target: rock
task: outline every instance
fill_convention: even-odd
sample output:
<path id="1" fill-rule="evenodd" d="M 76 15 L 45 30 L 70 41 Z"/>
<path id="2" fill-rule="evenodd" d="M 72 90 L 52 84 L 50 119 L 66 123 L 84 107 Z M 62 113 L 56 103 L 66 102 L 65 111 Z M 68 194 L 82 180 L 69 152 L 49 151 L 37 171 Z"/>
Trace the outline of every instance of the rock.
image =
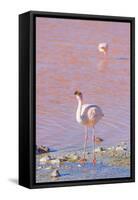
<path id="1" fill-rule="evenodd" d="M 104 140 L 102 138 L 98 137 L 95 138 L 95 143 L 98 144 L 102 143 Z"/>
<path id="2" fill-rule="evenodd" d="M 52 166 L 49 166 L 44 169 L 51 170 L 52 168 Z"/>
<path id="3" fill-rule="evenodd" d="M 37 169 L 38 170 L 42 168 L 41 166 L 38 166 Z"/>
<path id="4" fill-rule="evenodd" d="M 117 157 L 119 156 L 115 157 L 114 158 L 109 160 L 108 163 L 110 166 L 120 166 L 125 167 L 130 166 L 130 157 L 125 157 L 127 158 Z"/>
<path id="5" fill-rule="evenodd" d="M 115 147 L 113 146 L 109 147 L 108 146 L 107 150 L 111 151 L 115 150 Z"/>
<path id="6" fill-rule="evenodd" d="M 101 152 L 105 152 L 106 150 L 106 149 L 102 147 L 99 147 L 96 149 L 95 150 L 96 153 Z"/>
<path id="7" fill-rule="evenodd" d="M 94 150 L 96 154 L 97 153 L 101 151 L 99 147 Z"/>
<path id="8" fill-rule="evenodd" d="M 51 177 L 59 177 L 60 175 L 59 171 L 56 169 L 53 171 L 52 170 Z"/>
<path id="9" fill-rule="evenodd" d="M 126 151 L 129 149 L 127 147 L 123 147 L 123 150 Z"/>
<path id="10" fill-rule="evenodd" d="M 78 155 L 74 154 L 70 154 L 66 157 L 67 161 L 71 162 L 75 162 L 79 160 L 80 158 Z"/>
<path id="11" fill-rule="evenodd" d="M 58 159 L 62 162 L 63 162 L 67 161 L 67 157 L 65 156 L 59 156 Z"/>
<path id="12" fill-rule="evenodd" d="M 40 163 L 44 163 L 44 164 L 52 159 L 51 158 L 50 156 L 42 156 L 44 157 L 40 158 L 39 162 L 40 160 Z"/>
<path id="13" fill-rule="evenodd" d="M 117 151 L 124 151 L 124 147 L 120 145 L 119 145 L 114 149 Z"/>
<path id="14" fill-rule="evenodd" d="M 55 164 L 60 165 L 61 163 L 60 159 L 52 159 L 48 162 L 51 164 Z"/>
<path id="15" fill-rule="evenodd" d="M 49 152 L 49 148 L 46 146 L 40 145 L 42 146 L 36 146 L 36 153 L 39 154 L 48 153 Z"/>
<path id="16" fill-rule="evenodd" d="M 121 142 L 121 143 L 117 145 L 116 150 L 117 151 L 127 151 L 128 150 L 127 145 L 127 143 L 125 142 Z"/>

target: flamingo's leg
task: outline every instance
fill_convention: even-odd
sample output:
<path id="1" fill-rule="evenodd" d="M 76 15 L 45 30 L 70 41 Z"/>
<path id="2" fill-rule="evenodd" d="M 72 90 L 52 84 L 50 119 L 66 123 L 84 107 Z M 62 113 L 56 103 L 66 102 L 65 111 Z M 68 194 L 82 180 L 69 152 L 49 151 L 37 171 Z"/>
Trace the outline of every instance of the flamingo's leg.
<path id="1" fill-rule="evenodd" d="M 83 158 L 85 161 L 85 155 L 86 157 L 85 153 L 86 155 L 86 149 L 88 137 L 88 129 L 86 125 L 85 129 L 85 133 L 84 142 L 84 147 Z"/>
<path id="2" fill-rule="evenodd" d="M 85 153 L 86 155 L 86 148 L 88 137 L 88 129 L 89 128 L 85 127 L 85 131 L 84 142 L 84 147 L 83 156 L 81 160 L 80 158 L 80 163 L 82 163 L 86 162 Z"/>
<path id="3" fill-rule="evenodd" d="M 93 156 L 92 154 L 93 157 L 92 162 L 95 166 L 96 162 L 96 158 L 95 151 L 95 128 L 93 126 L 93 133 L 92 137 L 93 145 Z"/>

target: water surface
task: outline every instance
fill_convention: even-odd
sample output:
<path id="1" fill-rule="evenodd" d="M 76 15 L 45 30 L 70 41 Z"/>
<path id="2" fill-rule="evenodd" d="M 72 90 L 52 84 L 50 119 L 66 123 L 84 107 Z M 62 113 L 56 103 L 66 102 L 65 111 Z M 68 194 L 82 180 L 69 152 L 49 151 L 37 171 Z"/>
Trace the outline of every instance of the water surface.
<path id="1" fill-rule="evenodd" d="M 54 149 L 60 150 L 61 149 L 78 148 L 82 147 L 84 135 L 84 128 L 76 122 L 75 115 L 76 114 L 77 102 L 73 94 L 75 90 L 80 90 L 83 94 L 85 103 L 98 104 L 102 109 L 105 116 L 96 126 L 96 135 L 104 139 L 103 145 L 110 146 L 125 140 L 129 145 L 130 133 L 130 78 L 130 46 L 129 42 L 130 38 L 130 27 L 129 23 L 91 21 L 87 21 L 63 19 L 37 18 L 36 25 L 36 110 L 36 143 L 39 145 L 46 145 Z M 98 51 L 97 47 L 100 42 L 107 42 L 109 46 L 108 54 L 105 56 Z M 91 138 L 89 138 L 88 145 L 91 145 Z M 91 130 L 89 130 L 89 135 L 91 135 Z"/>

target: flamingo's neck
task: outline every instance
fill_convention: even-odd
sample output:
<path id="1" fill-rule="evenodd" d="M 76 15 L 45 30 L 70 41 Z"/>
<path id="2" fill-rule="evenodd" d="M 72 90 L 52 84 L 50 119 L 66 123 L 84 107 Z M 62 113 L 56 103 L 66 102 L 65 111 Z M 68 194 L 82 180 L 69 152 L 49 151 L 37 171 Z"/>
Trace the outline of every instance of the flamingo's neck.
<path id="1" fill-rule="evenodd" d="M 81 117 L 82 103 L 82 99 L 78 99 L 78 105 L 76 114 L 76 118 L 78 122 L 81 122 L 82 121 Z"/>

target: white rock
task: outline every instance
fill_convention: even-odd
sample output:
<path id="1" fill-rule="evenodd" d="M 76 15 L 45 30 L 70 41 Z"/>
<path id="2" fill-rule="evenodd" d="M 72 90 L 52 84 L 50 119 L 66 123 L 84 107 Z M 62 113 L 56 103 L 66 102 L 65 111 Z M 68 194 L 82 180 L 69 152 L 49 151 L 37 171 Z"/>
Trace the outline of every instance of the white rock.
<path id="1" fill-rule="evenodd" d="M 40 163 L 45 163 L 51 159 L 50 156 L 45 156 L 41 158 L 40 159 Z"/>
<path id="2" fill-rule="evenodd" d="M 51 177 L 59 177 L 60 175 L 59 171 L 56 169 L 51 173 Z"/>
<path id="3" fill-rule="evenodd" d="M 50 166 L 48 167 L 44 168 L 48 170 L 52 169 L 52 166 Z"/>
<path id="4" fill-rule="evenodd" d="M 41 166 L 39 166 L 38 165 L 37 170 L 41 169 Z"/>
<path id="5" fill-rule="evenodd" d="M 96 153 L 101 152 L 105 152 L 106 150 L 106 149 L 102 147 L 99 147 L 96 149 L 95 150 Z"/>
<path id="6" fill-rule="evenodd" d="M 96 154 L 97 153 L 101 151 L 99 147 L 95 149 Z"/>
<path id="7" fill-rule="evenodd" d="M 119 144 L 116 148 L 116 151 L 123 151 L 125 149 L 121 146 Z"/>
<path id="8" fill-rule="evenodd" d="M 115 147 L 113 146 L 109 147 L 106 149 L 110 151 L 111 150 L 115 150 Z"/>
<path id="9" fill-rule="evenodd" d="M 51 159 L 50 162 L 51 164 L 55 164 L 59 165 L 61 163 L 60 159 Z"/>

